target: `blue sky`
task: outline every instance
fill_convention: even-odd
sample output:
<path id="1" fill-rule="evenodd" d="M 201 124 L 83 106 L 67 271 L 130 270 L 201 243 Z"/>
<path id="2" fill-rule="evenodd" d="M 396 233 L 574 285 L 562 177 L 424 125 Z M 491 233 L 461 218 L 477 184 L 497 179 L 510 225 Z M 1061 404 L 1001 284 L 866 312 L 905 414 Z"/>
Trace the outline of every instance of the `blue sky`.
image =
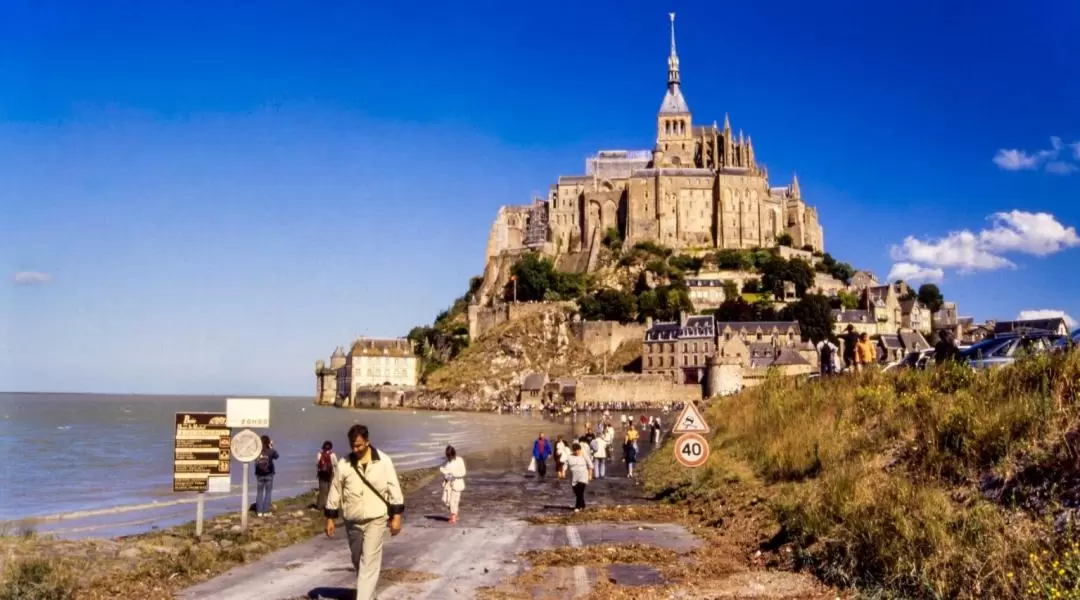
<path id="1" fill-rule="evenodd" d="M 676 11 L 684 94 L 699 124 L 724 119 L 753 136 L 757 158 L 768 165 L 775 186 L 797 171 L 804 196 L 819 209 L 830 253 L 884 276 L 895 268 L 939 279 L 946 296 L 975 318 L 1012 318 L 1025 309 L 1063 310 L 1080 317 L 1079 241 L 1073 228 L 1080 224 L 1080 80 L 1080 5 L 1074 2 L 736 3 L 431 3 L 52 2 L 9 0 L 0 7 L 0 263 L 6 280 L 0 288 L 0 390 L 311 394 L 313 361 L 358 335 L 398 335 L 433 318 L 481 271 L 487 231 L 499 204 L 523 203 L 562 174 L 579 173 L 586 155 L 598 149 L 652 148 L 655 113 L 665 90 L 669 10 Z"/>

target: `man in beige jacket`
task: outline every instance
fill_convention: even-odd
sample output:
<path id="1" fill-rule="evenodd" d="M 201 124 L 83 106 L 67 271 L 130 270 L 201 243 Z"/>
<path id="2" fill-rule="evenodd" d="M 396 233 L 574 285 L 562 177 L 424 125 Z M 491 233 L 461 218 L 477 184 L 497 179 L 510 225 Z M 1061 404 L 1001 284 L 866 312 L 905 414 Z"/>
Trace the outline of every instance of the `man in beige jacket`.
<path id="1" fill-rule="evenodd" d="M 401 532 L 404 500 L 397 473 L 389 456 L 379 451 L 369 443 L 369 431 L 365 425 L 353 425 L 347 433 L 353 453 L 339 461 L 331 487 L 325 510 L 326 521 L 325 532 L 332 539 L 335 531 L 335 520 L 340 517 L 344 522 L 353 564 L 357 569 L 357 600 L 374 600 L 376 587 L 381 570 L 382 552 L 387 526 L 392 537 Z"/>

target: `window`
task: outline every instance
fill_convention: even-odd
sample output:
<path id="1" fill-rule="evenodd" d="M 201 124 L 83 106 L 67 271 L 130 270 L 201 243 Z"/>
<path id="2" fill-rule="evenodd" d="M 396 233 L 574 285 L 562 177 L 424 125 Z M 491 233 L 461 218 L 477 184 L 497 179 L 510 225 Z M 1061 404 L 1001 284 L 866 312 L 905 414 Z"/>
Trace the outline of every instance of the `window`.
<path id="1" fill-rule="evenodd" d="M 648 357 L 647 364 L 650 369 L 653 365 L 653 359 L 650 355 L 650 357 Z"/>
<path id="2" fill-rule="evenodd" d="M 683 357 L 683 366 L 688 366 L 689 364 L 689 357 L 685 355 Z"/>

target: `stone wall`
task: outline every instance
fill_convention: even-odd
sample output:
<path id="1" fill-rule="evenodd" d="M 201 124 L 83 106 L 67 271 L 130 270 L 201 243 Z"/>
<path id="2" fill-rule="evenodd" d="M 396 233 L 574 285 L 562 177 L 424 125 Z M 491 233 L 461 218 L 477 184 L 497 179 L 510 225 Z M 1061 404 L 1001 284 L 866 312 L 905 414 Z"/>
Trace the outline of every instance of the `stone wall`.
<path id="1" fill-rule="evenodd" d="M 582 321 L 571 325 L 572 330 L 577 339 L 582 342 L 592 354 L 597 355 L 612 353 L 626 340 L 643 340 L 647 327 L 643 324 L 623 324 L 613 321 Z"/>
<path id="2" fill-rule="evenodd" d="M 580 404 L 622 402 L 649 402 L 659 404 L 694 401 L 702 399 L 701 387 L 697 385 L 682 385 L 673 383 L 663 376 L 634 374 L 614 374 L 612 375 L 588 375 L 577 378 L 576 385 L 576 402 Z"/>
<path id="3" fill-rule="evenodd" d="M 357 388 L 355 396 L 351 403 L 346 397 L 339 400 L 336 406 L 348 408 L 386 409 L 393 408 L 403 408 L 415 406 L 418 402 L 419 390 L 414 387 L 379 386 Z"/>

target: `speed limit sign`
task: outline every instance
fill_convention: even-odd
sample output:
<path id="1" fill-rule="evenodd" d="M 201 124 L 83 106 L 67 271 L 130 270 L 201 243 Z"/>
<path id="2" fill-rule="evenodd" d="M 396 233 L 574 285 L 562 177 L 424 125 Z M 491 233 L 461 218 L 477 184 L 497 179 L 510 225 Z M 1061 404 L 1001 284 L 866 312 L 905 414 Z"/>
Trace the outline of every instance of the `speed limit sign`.
<path id="1" fill-rule="evenodd" d="M 707 460 L 710 453 L 710 449 L 708 441 L 701 435 L 696 433 L 685 433 L 676 440 L 675 447 L 675 456 L 678 462 L 686 467 L 693 468 L 702 466 Z"/>

